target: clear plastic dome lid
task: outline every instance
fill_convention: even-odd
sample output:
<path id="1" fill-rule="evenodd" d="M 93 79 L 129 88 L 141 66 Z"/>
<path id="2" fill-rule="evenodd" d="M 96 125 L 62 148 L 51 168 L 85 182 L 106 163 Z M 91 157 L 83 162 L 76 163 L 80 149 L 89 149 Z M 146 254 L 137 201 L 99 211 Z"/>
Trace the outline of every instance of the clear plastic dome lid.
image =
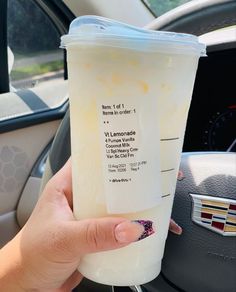
<path id="1" fill-rule="evenodd" d="M 68 34 L 61 37 L 61 47 L 66 48 L 71 45 L 82 44 L 95 45 L 99 45 L 132 49 L 143 51 L 160 51 L 187 54 L 193 54 L 201 56 L 206 55 L 206 45 L 199 42 L 197 36 L 189 34 L 162 31 L 158 31 L 143 29 L 106 18 L 95 16 L 83 16 L 75 19 L 71 22 Z"/>

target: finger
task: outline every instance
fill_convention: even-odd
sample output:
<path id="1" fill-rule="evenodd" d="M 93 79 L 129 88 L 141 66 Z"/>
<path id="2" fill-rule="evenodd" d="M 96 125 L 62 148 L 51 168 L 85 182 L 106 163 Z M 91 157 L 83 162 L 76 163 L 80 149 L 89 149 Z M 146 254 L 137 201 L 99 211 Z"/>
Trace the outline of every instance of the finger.
<path id="1" fill-rule="evenodd" d="M 114 249 L 119 248 L 138 240 L 146 237 L 154 233 L 152 226 L 152 222 L 143 220 L 134 221 L 130 221 L 126 219 L 122 218 L 100 218 L 98 219 L 90 219 L 78 221 L 68 222 L 67 236 L 66 236 L 69 246 L 70 250 L 72 250 L 74 254 L 78 254 L 82 255 L 88 253 Z"/>
<path id="2" fill-rule="evenodd" d="M 60 290 L 63 291 L 72 291 L 72 289 L 73 289 L 82 281 L 83 277 L 79 272 L 77 269 L 66 281 L 63 285 Z"/>
<path id="3" fill-rule="evenodd" d="M 49 193 L 53 194 L 54 193 L 61 194 L 65 196 L 66 196 L 68 202 L 71 208 L 72 208 L 72 177 L 71 162 L 71 158 L 68 159 L 68 160 L 62 168 L 51 178 L 46 187 L 47 188 Z"/>
<path id="4" fill-rule="evenodd" d="M 169 226 L 169 230 L 173 233 L 177 235 L 181 235 L 182 233 L 182 228 L 172 219 L 171 218 Z"/>

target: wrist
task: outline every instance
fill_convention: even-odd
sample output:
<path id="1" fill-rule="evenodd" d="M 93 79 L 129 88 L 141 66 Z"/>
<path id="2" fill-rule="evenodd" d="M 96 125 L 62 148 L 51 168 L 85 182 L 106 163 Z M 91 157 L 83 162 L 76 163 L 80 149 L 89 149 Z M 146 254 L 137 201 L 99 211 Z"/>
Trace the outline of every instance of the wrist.
<path id="1" fill-rule="evenodd" d="M 28 291 L 24 288 L 23 279 L 22 274 L 23 276 L 23 267 L 21 261 L 20 250 L 20 246 L 18 243 L 18 236 L 19 238 L 18 234 L 16 237 L 0 250 L 0 283 L 1 291 L 16 292 L 24 292 Z"/>

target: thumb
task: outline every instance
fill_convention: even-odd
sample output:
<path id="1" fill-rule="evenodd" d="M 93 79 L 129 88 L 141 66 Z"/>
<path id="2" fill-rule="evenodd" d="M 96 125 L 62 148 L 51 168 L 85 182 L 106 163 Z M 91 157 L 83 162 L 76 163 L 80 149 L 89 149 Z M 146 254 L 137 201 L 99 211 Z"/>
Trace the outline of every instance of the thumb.
<path id="1" fill-rule="evenodd" d="M 108 217 L 106 218 L 93 219 L 89 219 L 78 221 L 74 221 L 69 223 L 69 232 L 70 238 L 67 237 L 70 243 L 71 248 L 76 255 L 83 255 L 83 254 L 96 252 L 120 248 L 125 246 L 135 241 L 146 238 L 148 236 L 154 233 L 152 226 L 152 221 L 146 220 L 129 221 L 129 220 L 122 218 L 113 218 Z"/>

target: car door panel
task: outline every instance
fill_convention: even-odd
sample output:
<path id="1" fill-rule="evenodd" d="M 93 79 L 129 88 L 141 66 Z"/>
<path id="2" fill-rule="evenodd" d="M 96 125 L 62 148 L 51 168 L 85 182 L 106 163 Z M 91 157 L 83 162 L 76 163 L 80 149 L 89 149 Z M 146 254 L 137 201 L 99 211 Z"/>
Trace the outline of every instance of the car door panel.
<path id="1" fill-rule="evenodd" d="M 24 224 L 28 218 L 38 198 L 40 187 L 41 179 L 40 175 L 32 174 L 32 170 L 46 148 L 51 142 L 60 123 L 60 121 L 68 107 L 67 85 L 67 81 L 61 80 L 54 80 L 31 89 L 18 90 L 0 95 L 0 107 L 1 111 L 0 122 L 0 247 L 9 241 L 19 230 Z"/>
<path id="2" fill-rule="evenodd" d="M 0 87 L 1 91 L 0 100 L 0 247 L 9 241 L 25 223 L 37 200 L 40 188 L 41 177 L 32 172 L 32 170 L 46 148 L 53 138 L 62 118 L 68 107 L 67 82 L 62 79 L 62 70 L 45 74 L 32 76 L 32 78 L 21 77 L 19 81 L 15 82 L 13 74 L 6 80 L 7 84 L 11 78 L 10 86 Z M 2 45 L 3 53 L 12 50 L 17 60 L 19 51 L 24 55 L 25 66 L 22 70 L 29 66 L 33 67 L 38 59 L 47 64 L 46 58 L 49 54 L 44 50 L 40 51 L 41 46 L 34 51 L 34 44 L 37 40 L 31 34 L 31 41 L 25 39 L 30 43 L 16 42 L 12 36 L 17 30 L 19 22 L 19 17 L 12 12 L 16 11 L 9 4 L 8 8 L 9 12 L 8 21 L 4 18 L 4 26 L 3 33 L 8 36 L 9 43 L 7 41 Z M 42 32 L 38 37 L 47 35 L 53 38 L 46 44 L 52 45 L 55 49 L 59 47 L 59 35 L 66 31 L 61 25 L 58 29 L 56 18 L 52 22 L 48 22 L 48 11 L 44 13 L 33 1 L 26 1 L 27 5 L 32 6 L 38 18 L 35 28 L 41 23 L 40 18 L 43 22 L 48 23 L 48 30 L 52 33 Z M 7 65 L 1 75 L 1 86 L 3 82 L 3 78 L 8 77 Z M 31 65 L 28 61 L 31 51 L 36 59 Z M 13 2 L 18 5 L 22 13 L 25 8 L 22 2 Z M 3 1 L 4 5 L 4 15 L 7 15 L 6 11 L 7 1 Z M 32 15 L 24 15 L 28 19 Z M 59 57 L 58 62 L 62 62 L 61 57 Z M 4 59 L 7 63 L 7 55 Z M 19 89 L 13 88 L 18 85 Z M 9 87 L 11 92 L 7 92 Z M 29 86 L 33 88 L 25 88 Z"/>
<path id="3" fill-rule="evenodd" d="M 8 241 L 12 239 L 20 229 L 16 219 L 16 212 L 14 211 L 12 211 L 5 214 L 1 215 L 0 216 L 0 248 L 5 245 Z"/>
<path id="4" fill-rule="evenodd" d="M 0 215 L 1 215 L 16 209 L 20 194 L 33 166 L 44 149 L 52 139 L 62 118 L 67 107 L 66 101 L 67 99 L 67 81 L 56 82 L 54 81 L 48 85 L 40 86 L 31 90 L 20 90 L 13 93 L 8 93 L 0 95 L 0 106 L 1 110 L 0 125 Z"/>
<path id="5" fill-rule="evenodd" d="M 63 80 L 64 68 L 63 51 L 59 50 L 60 40 L 60 35 L 67 31 L 67 18 L 73 17 L 62 3 L 58 4 L 53 1 L 32 1 L 2 0 L 0 6 L 1 15 L 0 44 L 1 50 L 0 73 L 0 176 L 0 248 L 12 238 L 24 224 L 28 217 L 29 211 L 29 206 L 34 206 L 39 194 L 42 173 L 36 171 L 39 162 L 43 157 L 46 148 L 51 142 L 68 107 L 67 82 Z M 51 59 L 51 55 L 57 52 L 57 59 Z"/>
<path id="6" fill-rule="evenodd" d="M 19 90 L 14 92 L 5 93 L 0 95 L 0 107 L 1 111 L 0 116 L 0 133 L 10 131 L 46 121 L 58 119 L 62 118 L 67 107 L 68 91 L 68 85 L 67 81 L 61 80 L 55 80 L 45 84 L 32 89 Z"/>
<path id="7" fill-rule="evenodd" d="M 16 214 L 17 222 L 21 229 L 21 226 L 22 228 L 30 216 L 34 208 L 40 194 L 40 192 L 41 178 L 37 177 L 30 176 L 27 181 L 24 188 L 17 206 Z"/>
<path id="8" fill-rule="evenodd" d="M 0 178 L 1 182 L 0 193 L 0 230 L 1 238 L 4 233 L 5 238 L 4 243 L 12 233 L 8 234 L 7 230 L 15 219 L 12 213 L 16 210 L 19 200 L 25 185 L 28 178 L 32 168 L 40 155 L 44 149 L 53 138 L 60 122 L 60 120 L 49 122 L 17 130 L 4 133 L 0 135 Z M 32 180 L 31 183 L 31 189 L 39 190 L 39 182 L 34 183 L 32 188 Z M 14 223 L 13 230 L 17 229 Z"/>

